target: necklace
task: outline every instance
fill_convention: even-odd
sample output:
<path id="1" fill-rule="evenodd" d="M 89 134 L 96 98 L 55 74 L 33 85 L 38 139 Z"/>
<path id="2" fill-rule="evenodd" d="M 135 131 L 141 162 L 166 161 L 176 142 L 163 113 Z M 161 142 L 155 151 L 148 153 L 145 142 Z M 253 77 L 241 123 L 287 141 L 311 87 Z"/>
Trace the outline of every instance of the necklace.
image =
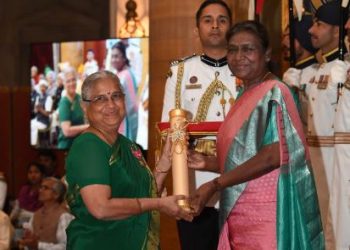
<path id="1" fill-rule="evenodd" d="M 97 131 L 105 140 L 109 145 L 113 145 L 114 141 L 113 138 L 110 138 L 112 137 L 103 131 L 94 126 L 90 125 L 90 127 Z"/>

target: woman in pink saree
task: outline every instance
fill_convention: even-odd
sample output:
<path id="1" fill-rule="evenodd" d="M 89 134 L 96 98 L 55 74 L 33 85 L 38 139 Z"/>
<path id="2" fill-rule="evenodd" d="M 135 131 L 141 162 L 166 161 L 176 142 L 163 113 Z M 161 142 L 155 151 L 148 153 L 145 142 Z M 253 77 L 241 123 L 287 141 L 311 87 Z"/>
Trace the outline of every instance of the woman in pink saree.
<path id="1" fill-rule="evenodd" d="M 122 86 L 125 93 L 126 116 L 119 128 L 119 132 L 124 135 L 132 141 L 136 141 L 136 138 L 138 126 L 138 106 L 137 87 L 136 80 L 134 74 L 131 69 L 129 60 L 126 55 L 126 47 L 123 42 L 119 41 L 112 47 L 112 54 L 111 63 L 114 68 Z"/>
<path id="2" fill-rule="evenodd" d="M 235 105 L 231 109 L 219 131 L 217 141 L 217 157 L 211 157 L 192 152 L 189 156 L 189 166 L 193 168 L 221 172 L 221 176 L 203 185 L 198 189 L 194 198 L 193 205 L 195 212 L 199 213 L 206 202 L 216 191 L 221 191 L 220 212 L 220 236 L 218 249 L 222 250 L 231 249 L 318 249 L 324 249 L 324 240 L 315 186 L 310 166 L 309 156 L 304 137 L 300 120 L 296 106 L 288 87 L 278 80 L 268 69 L 271 54 L 266 28 L 261 24 L 251 20 L 235 24 L 227 34 L 228 44 L 228 52 L 227 56 L 229 67 L 236 77 L 243 81 L 243 87 Z"/>

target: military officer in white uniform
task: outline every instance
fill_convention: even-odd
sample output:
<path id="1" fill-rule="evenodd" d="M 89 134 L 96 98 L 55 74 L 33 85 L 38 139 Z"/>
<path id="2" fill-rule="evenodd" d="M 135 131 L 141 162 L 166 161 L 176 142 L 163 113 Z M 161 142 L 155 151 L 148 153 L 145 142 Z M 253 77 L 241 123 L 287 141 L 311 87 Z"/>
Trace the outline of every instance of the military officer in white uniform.
<path id="1" fill-rule="evenodd" d="M 334 235 L 331 221 L 329 215 L 329 196 L 333 179 L 334 153 L 334 120 L 337 107 L 338 94 L 338 81 L 330 77 L 331 68 L 337 65 L 339 54 L 338 44 L 339 42 L 339 17 L 340 1 L 334 1 L 323 4 L 316 11 L 313 25 L 309 30 L 313 46 L 319 50 L 316 56 L 319 63 L 311 66 L 310 75 L 306 75 L 307 82 L 305 92 L 308 98 L 307 140 L 309 147 L 311 159 L 317 190 L 322 221 L 325 237 L 326 249 L 334 249 Z"/>
<path id="2" fill-rule="evenodd" d="M 162 121 L 169 121 L 169 111 L 175 108 L 181 108 L 187 110 L 192 116 L 192 121 L 222 121 L 225 117 L 234 101 L 236 96 L 236 91 L 235 78 L 228 68 L 226 59 L 227 45 L 225 35 L 231 24 L 231 12 L 226 3 L 220 0 L 207 0 L 201 4 L 196 14 L 197 30 L 202 45 L 203 55 L 195 55 L 172 63 L 167 79 L 164 98 L 162 117 Z M 217 200 L 213 200 L 203 211 L 202 214 L 194 219 L 191 223 L 183 221 L 178 221 L 178 227 L 181 245 L 181 250 L 194 250 L 217 249 L 219 229 L 218 228 L 218 213 L 214 206 Z M 208 154 L 215 154 L 215 138 L 204 138 L 195 142 L 196 146 L 196 150 Z M 193 194 L 196 187 L 216 177 L 214 173 L 196 171 L 194 182 L 192 186 L 191 194 Z"/>
<path id="3" fill-rule="evenodd" d="M 308 31 L 313 23 L 311 15 L 303 15 L 300 21 L 297 18 L 293 20 L 294 38 L 294 43 L 296 62 L 295 66 L 288 69 L 283 75 L 283 81 L 289 85 L 292 89 L 294 94 L 298 95 L 300 103 L 299 109 L 302 120 L 304 127 L 304 132 L 307 131 L 307 110 L 308 102 L 307 98 L 305 94 L 306 82 L 309 81 L 308 77 L 314 73 L 316 69 L 315 67 L 308 67 L 317 63 L 315 54 L 317 50 L 312 46 L 310 33 L 309 35 Z M 289 49 L 289 35 L 284 37 L 282 41 L 284 47 Z"/>
<path id="4" fill-rule="evenodd" d="M 350 55 L 347 54 L 344 62 L 340 61 L 331 69 L 331 77 L 333 80 L 343 84 L 340 95 L 335 116 L 334 129 L 335 130 L 334 137 L 334 157 L 333 178 L 332 187 L 330 191 L 330 208 L 333 227 L 335 238 L 335 249 L 340 250 L 346 250 L 350 249 L 350 239 L 349 235 L 350 231 L 350 117 L 349 113 L 350 107 Z M 348 38 L 349 40 L 350 21 L 350 17 L 345 26 L 348 31 Z"/>

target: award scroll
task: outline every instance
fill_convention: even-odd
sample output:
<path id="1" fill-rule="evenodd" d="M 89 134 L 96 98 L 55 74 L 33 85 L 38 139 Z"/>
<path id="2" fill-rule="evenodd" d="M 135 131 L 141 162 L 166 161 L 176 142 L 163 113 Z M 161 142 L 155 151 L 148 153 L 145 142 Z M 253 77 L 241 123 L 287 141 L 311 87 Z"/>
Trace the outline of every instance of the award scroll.
<path id="1" fill-rule="evenodd" d="M 182 109 L 174 109 L 169 112 L 171 133 L 172 147 L 172 165 L 173 187 L 173 195 L 182 195 L 189 196 L 189 183 L 187 163 L 187 150 L 186 133 L 187 121 L 186 116 L 187 112 Z M 178 202 L 179 206 L 186 210 L 190 210 L 189 200 L 179 200 Z"/>

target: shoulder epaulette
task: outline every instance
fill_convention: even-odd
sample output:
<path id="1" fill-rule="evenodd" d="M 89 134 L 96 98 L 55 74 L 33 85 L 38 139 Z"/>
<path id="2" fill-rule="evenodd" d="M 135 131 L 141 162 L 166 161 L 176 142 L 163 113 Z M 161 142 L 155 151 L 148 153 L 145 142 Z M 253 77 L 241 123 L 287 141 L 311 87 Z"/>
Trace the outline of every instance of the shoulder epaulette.
<path id="1" fill-rule="evenodd" d="M 196 56 L 196 53 L 194 53 L 194 54 L 180 59 L 172 61 L 170 64 L 171 66 L 175 66 L 177 65 L 181 62 L 183 62 L 191 58 Z"/>

